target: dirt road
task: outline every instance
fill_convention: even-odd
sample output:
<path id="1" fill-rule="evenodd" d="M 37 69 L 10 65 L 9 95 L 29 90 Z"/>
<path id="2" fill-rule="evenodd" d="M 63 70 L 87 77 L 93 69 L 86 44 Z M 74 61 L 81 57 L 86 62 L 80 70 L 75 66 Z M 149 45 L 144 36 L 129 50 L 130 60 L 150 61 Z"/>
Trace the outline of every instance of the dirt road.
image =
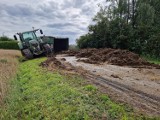
<path id="1" fill-rule="evenodd" d="M 159 116 L 160 114 L 160 69 L 151 69 L 139 68 L 123 67 L 114 65 L 110 65 L 106 63 L 100 64 L 101 65 L 94 64 L 90 64 L 82 62 L 77 62 L 77 58 L 73 56 L 68 56 L 58 55 L 56 58 L 60 60 L 64 63 L 70 63 L 72 66 L 77 67 L 81 67 L 89 72 L 85 75 L 90 81 L 92 83 L 99 87 L 100 90 L 105 93 L 109 94 L 111 98 L 121 102 L 126 103 L 132 106 L 141 113 L 147 114 L 153 116 Z M 61 59 L 65 57 L 65 61 Z"/>

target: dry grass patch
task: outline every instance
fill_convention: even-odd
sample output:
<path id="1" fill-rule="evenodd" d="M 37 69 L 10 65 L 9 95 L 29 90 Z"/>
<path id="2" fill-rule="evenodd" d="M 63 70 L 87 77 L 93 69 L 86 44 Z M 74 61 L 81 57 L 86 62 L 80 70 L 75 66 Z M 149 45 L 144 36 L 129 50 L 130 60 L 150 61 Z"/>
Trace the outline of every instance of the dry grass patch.
<path id="1" fill-rule="evenodd" d="M 8 87 L 8 80 L 12 78 L 15 74 L 17 70 L 18 63 L 18 59 L 17 58 L 21 56 L 21 55 L 20 51 L 14 50 L 0 50 L 0 106 L 2 103 L 2 101 L 6 94 Z"/>

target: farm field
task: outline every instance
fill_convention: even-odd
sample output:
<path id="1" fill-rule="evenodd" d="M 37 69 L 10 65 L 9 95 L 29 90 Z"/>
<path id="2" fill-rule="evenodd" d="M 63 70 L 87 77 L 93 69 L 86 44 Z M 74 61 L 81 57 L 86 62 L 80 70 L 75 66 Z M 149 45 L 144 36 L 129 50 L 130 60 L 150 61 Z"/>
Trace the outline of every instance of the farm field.
<path id="1" fill-rule="evenodd" d="M 21 53 L 19 51 L 15 50 L 2 50 L 1 48 L 0 53 L 0 104 L 2 104 L 2 98 L 3 100 L 5 96 L 8 88 L 9 88 L 8 83 L 9 85 L 9 80 L 12 79 L 12 78 L 16 73 L 18 66 L 18 57 L 22 56 L 21 55 Z"/>

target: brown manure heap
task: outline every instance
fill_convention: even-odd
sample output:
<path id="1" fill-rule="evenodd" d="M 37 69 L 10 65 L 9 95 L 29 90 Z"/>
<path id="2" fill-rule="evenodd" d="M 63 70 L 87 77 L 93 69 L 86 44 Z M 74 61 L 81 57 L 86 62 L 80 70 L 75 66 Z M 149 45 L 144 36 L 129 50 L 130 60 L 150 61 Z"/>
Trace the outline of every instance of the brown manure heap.
<path id="1" fill-rule="evenodd" d="M 65 66 L 58 60 L 54 57 L 49 57 L 48 59 L 40 64 L 40 66 L 49 68 L 53 70 L 54 69 L 58 69 L 56 68 L 61 69 L 65 69 Z"/>
<path id="2" fill-rule="evenodd" d="M 137 54 L 134 53 L 127 50 L 115 49 L 108 48 L 100 49 L 91 48 L 87 49 L 82 49 L 77 52 L 77 50 L 74 54 L 77 58 L 88 58 L 86 59 L 80 59 L 77 61 L 81 61 L 86 63 L 95 64 L 108 63 L 114 65 L 124 66 L 141 67 L 153 67 L 160 68 L 160 66 L 158 65 L 153 64 L 148 62 L 142 58 Z M 73 56 L 73 53 L 74 52 L 69 51 L 65 53 L 69 54 L 71 52 Z"/>
<path id="3" fill-rule="evenodd" d="M 63 51 L 59 54 L 67 54 L 69 56 L 75 56 L 75 54 L 78 54 L 78 51 L 74 50 L 70 50 L 66 51 Z"/>

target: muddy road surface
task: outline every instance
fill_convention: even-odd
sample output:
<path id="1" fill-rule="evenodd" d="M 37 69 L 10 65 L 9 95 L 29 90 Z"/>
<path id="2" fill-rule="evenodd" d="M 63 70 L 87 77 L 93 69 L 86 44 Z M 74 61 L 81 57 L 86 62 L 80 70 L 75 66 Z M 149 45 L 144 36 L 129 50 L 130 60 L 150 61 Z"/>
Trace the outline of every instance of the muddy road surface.
<path id="1" fill-rule="evenodd" d="M 150 69 L 144 68 L 136 68 L 120 66 L 112 65 L 106 63 L 100 64 L 90 64 L 82 62 L 79 62 L 78 58 L 77 58 L 73 56 L 57 55 L 57 59 L 61 61 L 63 63 L 70 63 L 73 67 L 77 68 L 77 72 L 79 68 L 80 67 L 87 71 L 85 75 L 88 79 L 90 83 L 95 84 L 102 92 L 107 94 L 113 99 L 119 102 L 128 103 L 126 104 L 130 105 L 138 111 L 138 112 L 152 116 L 160 116 L 160 69 L 156 69 L 154 68 Z M 84 58 L 80 58 L 81 60 L 86 59 Z"/>

